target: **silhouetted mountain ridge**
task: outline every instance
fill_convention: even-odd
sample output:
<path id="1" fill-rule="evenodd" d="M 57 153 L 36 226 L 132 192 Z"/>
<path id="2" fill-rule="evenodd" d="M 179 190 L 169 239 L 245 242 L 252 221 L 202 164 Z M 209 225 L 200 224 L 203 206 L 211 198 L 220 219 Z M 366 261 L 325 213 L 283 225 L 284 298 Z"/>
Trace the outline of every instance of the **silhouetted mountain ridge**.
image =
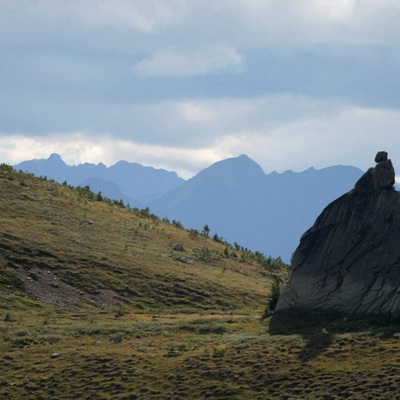
<path id="1" fill-rule="evenodd" d="M 84 186 L 91 183 L 92 190 L 96 191 L 100 191 L 106 196 L 112 198 L 113 195 L 120 193 L 118 200 L 122 199 L 126 202 L 140 204 L 140 199 L 154 196 L 162 194 L 179 185 L 185 181 L 174 172 L 168 171 L 125 161 L 119 161 L 115 164 L 109 167 L 102 163 L 96 164 L 88 163 L 80 164 L 76 166 L 68 166 L 61 158 L 58 154 L 53 154 L 47 159 L 40 159 L 21 162 L 20 164 L 15 165 L 15 169 L 31 172 L 38 176 L 46 176 L 61 183 L 65 181 L 75 186 Z"/>
<path id="2" fill-rule="evenodd" d="M 186 226 L 201 230 L 206 222 L 210 226 L 211 230 L 231 242 L 235 241 L 252 250 L 258 250 L 275 257 L 280 256 L 287 262 L 296 247 L 301 235 L 312 223 L 325 204 L 352 187 L 354 181 L 361 177 L 362 171 L 357 168 L 349 166 L 337 166 L 318 170 L 311 168 L 299 173 L 288 171 L 281 173 L 273 172 L 266 175 L 259 165 L 245 155 L 221 161 L 207 168 L 177 188 L 170 191 L 156 200 L 150 203 L 150 208 L 158 215 L 179 220 Z"/>
<path id="3" fill-rule="evenodd" d="M 161 217 L 178 220 L 187 228 L 202 229 L 206 223 L 210 226 L 212 235 L 216 233 L 232 243 L 236 242 L 245 247 L 276 257 L 280 256 L 287 262 L 297 245 L 302 233 L 309 228 L 324 206 L 342 193 L 350 190 L 353 184 L 363 173 L 357 168 L 349 166 L 335 166 L 317 170 L 312 167 L 302 172 L 286 171 L 282 173 L 273 172 L 267 175 L 260 166 L 245 154 L 217 162 L 206 168 L 186 182 L 175 173 L 121 161 L 108 168 L 103 164 L 91 164 L 87 163 L 76 166 L 67 166 L 58 154 L 53 154 L 46 160 L 33 160 L 17 164 L 15 168 L 52 178 L 60 182 L 65 180 L 74 185 L 89 185 L 94 192 L 100 191 L 108 198 L 121 199 L 133 206 L 141 208 L 149 207 L 153 213 Z"/>

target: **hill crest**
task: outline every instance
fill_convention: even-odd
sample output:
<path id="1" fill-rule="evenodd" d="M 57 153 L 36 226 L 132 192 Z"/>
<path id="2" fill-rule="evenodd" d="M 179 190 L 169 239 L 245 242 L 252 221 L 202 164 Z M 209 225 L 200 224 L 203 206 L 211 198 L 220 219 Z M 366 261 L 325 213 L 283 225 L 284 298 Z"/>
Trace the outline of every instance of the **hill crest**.
<path id="1" fill-rule="evenodd" d="M 39 160 L 18 164 L 16 168 L 26 169 L 40 176 L 52 177 L 60 183 L 66 181 L 71 184 L 84 186 L 89 185 L 92 191 L 99 192 L 104 196 L 141 208 L 150 208 L 156 215 L 181 222 L 186 228 L 201 230 L 206 223 L 210 226 L 212 235 L 217 234 L 232 242 L 237 241 L 247 248 L 289 261 L 301 235 L 308 228 L 325 205 L 342 193 L 350 189 L 355 181 L 361 176 L 362 171 L 352 166 L 335 166 L 318 170 L 312 167 L 302 172 L 286 171 L 282 173 L 274 172 L 267 175 L 257 163 L 244 154 L 214 163 L 187 181 L 177 177 L 175 173 L 144 167 L 138 164 L 121 161 L 108 168 L 101 164 L 96 165 L 87 163 L 71 167 L 65 166 L 59 155 L 53 154 L 46 160 Z M 49 160 L 57 165 L 52 168 L 45 168 Z M 50 172 L 58 170 L 65 171 L 56 177 Z M 68 173 L 72 173 L 73 179 L 68 178 Z"/>
<path id="2" fill-rule="evenodd" d="M 279 261 L 250 252 L 244 252 L 225 243 L 206 238 L 199 232 L 184 229 L 179 223 L 161 220 L 147 209 L 132 209 L 117 201 L 108 199 L 85 188 L 75 188 L 67 184 L 62 185 L 47 179 L 16 171 L 9 166 L 0 165 L 0 186 L 2 194 L 0 201 L 0 222 L 4 228 L 0 236 L 0 289 L 5 295 L 1 297 L 1 306 L 7 309 L 17 301 L 27 305 L 33 300 L 62 305 L 84 304 L 111 305 L 120 304 L 139 309 L 223 310 L 259 308 L 264 302 L 271 273 L 284 273 L 286 267 Z"/>

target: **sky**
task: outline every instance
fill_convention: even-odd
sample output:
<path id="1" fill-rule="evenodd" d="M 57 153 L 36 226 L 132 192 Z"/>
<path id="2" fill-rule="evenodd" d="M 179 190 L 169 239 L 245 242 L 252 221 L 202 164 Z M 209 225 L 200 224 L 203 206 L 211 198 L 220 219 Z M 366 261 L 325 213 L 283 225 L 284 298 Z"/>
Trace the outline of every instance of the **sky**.
<path id="1" fill-rule="evenodd" d="M 400 170 L 400 0 L 16 0 L 0 0 L 0 162 L 12 164 L 57 153 L 70 165 L 86 162 L 111 164 L 123 160 L 175 171 L 187 179 L 216 161 L 245 154 L 261 165 L 265 172 L 302 171 L 312 166 L 318 169 L 334 165 L 351 165 L 364 169 L 374 165 L 376 151 L 387 150 L 395 166 Z"/>

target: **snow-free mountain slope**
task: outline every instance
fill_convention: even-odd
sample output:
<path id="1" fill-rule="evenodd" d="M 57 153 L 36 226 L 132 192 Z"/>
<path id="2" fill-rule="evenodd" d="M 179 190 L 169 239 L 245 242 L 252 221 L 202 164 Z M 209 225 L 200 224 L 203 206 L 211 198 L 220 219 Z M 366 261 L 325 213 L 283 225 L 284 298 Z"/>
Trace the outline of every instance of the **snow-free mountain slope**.
<path id="1" fill-rule="evenodd" d="M 202 230 L 205 224 L 209 225 L 212 235 L 217 234 L 232 243 L 236 242 L 244 247 L 276 257 L 281 256 L 284 261 L 289 262 L 291 255 L 297 246 L 302 233 L 309 228 L 324 206 L 343 193 L 351 189 L 354 183 L 362 174 L 362 170 L 349 166 L 335 166 L 318 170 L 310 168 L 302 172 L 287 171 L 282 173 L 273 172 L 267 175 L 257 163 L 245 155 L 216 162 L 187 181 L 178 177 L 176 173 L 121 161 L 108 168 L 103 164 L 96 165 L 87 163 L 76 166 L 67 166 L 58 155 L 53 154 L 46 160 L 33 160 L 18 164 L 15 168 L 32 172 L 39 176 L 46 176 L 61 182 L 66 181 L 73 185 L 90 186 L 92 190 L 112 199 L 121 200 L 133 207 L 144 208 L 149 207 L 154 214 L 179 221 L 187 228 Z"/>
<path id="2" fill-rule="evenodd" d="M 339 166 L 316 170 L 312 168 L 300 173 L 289 171 L 282 173 L 273 173 L 266 175 L 258 164 L 246 156 L 242 156 L 221 161 L 205 169 L 179 187 L 169 192 L 150 204 L 150 208 L 158 215 L 181 221 L 185 226 L 200 229 L 207 223 L 211 230 L 231 242 L 235 241 L 248 248 L 261 251 L 268 255 L 281 256 L 285 261 L 289 261 L 291 255 L 297 245 L 301 235 L 312 223 L 325 204 L 352 187 L 353 183 L 361 176 L 362 171 L 354 167 L 346 166 Z"/>
<path id="3" fill-rule="evenodd" d="M 126 202 L 132 202 L 132 199 L 138 200 L 142 198 L 149 197 L 162 194 L 174 188 L 185 181 L 174 172 L 143 166 L 139 164 L 120 161 L 113 165 L 107 168 L 103 163 L 96 164 L 86 163 L 75 166 L 68 166 L 61 158 L 58 154 L 53 154 L 47 159 L 42 159 L 25 161 L 15 165 L 16 169 L 33 173 L 38 176 L 46 176 L 60 182 L 66 181 L 75 186 L 84 186 L 88 180 L 95 179 L 97 189 L 107 196 L 110 193 L 116 193 L 121 192 L 121 196 L 117 200 L 123 199 Z M 110 187 L 112 181 L 118 188 Z"/>

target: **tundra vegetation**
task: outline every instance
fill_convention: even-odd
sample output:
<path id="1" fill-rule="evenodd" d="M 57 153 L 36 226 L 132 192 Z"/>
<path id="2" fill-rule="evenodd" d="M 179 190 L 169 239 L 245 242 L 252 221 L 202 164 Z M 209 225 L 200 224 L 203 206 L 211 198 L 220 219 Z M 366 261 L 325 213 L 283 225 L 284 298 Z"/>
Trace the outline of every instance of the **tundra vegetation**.
<path id="1" fill-rule="evenodd" d="M 344 399 L 399 399 L 400 375 L 400 341 L 396 326 L 340 318 L 325 320 L 314 315 L 305 326 L 303 317 L 295 314 L 273 324 L 269 316 L 264 317 L 266 307 L 274 306 L 280 283 L 288 278 L 288 268 L 280 261 L 243 248 L 237 242 L 232 246 L 219 237 L 213 238 L 193 230 L 187 230 L 177 221 L 161 220 L 147 209 L 138 210 L 91 192 L 89 187 L 76 188 L 13 170 L 9 165 L 0 165 L 0 399 Z"/>

